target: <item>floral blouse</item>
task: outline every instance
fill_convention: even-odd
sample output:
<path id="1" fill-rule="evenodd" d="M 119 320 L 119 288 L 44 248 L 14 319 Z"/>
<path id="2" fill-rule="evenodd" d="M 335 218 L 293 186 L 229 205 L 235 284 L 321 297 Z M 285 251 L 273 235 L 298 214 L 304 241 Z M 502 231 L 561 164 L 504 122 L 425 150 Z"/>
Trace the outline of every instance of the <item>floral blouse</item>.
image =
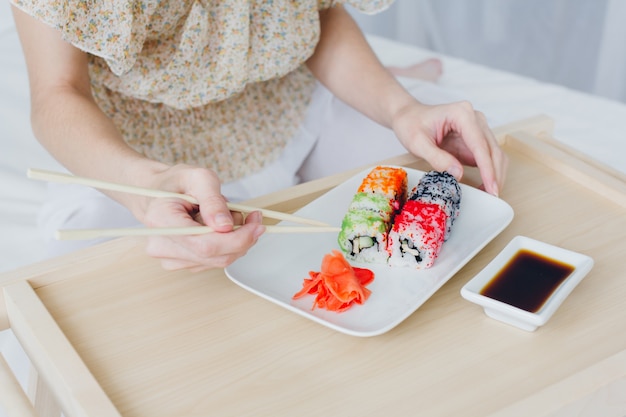
<path id="1" fill-rule="evenodd" d="M 235 0 L 222 1 L 201 0 L 10 0 L 19 8 L 61 31 L 65 40 L 89 54 L 93 95 L 100 107 L 116 124 L 129 145 L 149 157 L 169 163 L 187 163 L 209 167 L 217 171 L 223 181 L 234 180 L 256 171 L 276 158 L 297 129 L 304 116 L 315 81 L 302 63 L 313 54 L 320 32 L 318 11 L 344 1 L 369 14 L 386 8 L 393 0 Z"/>

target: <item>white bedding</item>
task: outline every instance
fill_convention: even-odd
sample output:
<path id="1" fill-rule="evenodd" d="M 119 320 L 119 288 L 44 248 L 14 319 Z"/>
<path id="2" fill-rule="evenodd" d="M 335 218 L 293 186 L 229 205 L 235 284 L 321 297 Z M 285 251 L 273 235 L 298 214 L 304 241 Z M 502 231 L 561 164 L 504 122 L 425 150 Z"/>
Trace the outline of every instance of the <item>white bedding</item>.
<path id="1" fill-rule="evenodd" d="M 553 85 L 539 83 L 529 79 L 443 56 L 444 75 L 437 85 L 406 79 L 401 80 L 416 96 L 427 101 L 436 102 L 467 99 L 486 114 L 492 126 L 539 114 L 547 114 L 556 120 L 556 138 L 626 174 L 626 141 L 623 136 L 626 131 L 626 106 L 619 103 L 577 92 Z M 45 183 L 25 179 L 25 173 L 28 167 L 59 169 L 57 165 L 36 142 L 30 130 L 27 74 L 7 2 L 0 2 L 0 272 L 9 270 L 43 259 L 43 248 L 36 226 L 37 211 L 45 191 Z M 407 64 L 436 55 L 431 52 L 370 36 L 371 43 L 384 63 L 395 65 Z M 333 173 L 333 166 L 343 166 L 329 159 L 319 158 L 329 166 L 328 173 Z M 337 115 L 346 110 L 341 103 L 335 103 Z M 0 349 L 7 353 L 2 343 L 4 335 L 0 334 Z M 328 136 L 341 134 L 338 130 Z M 8 356 L 18 357 L 19 352 Z M 397 148 L 392 148 L 389 152 L 396 152 Z M 386 130 L 379 128 L 382 135 Z"/>

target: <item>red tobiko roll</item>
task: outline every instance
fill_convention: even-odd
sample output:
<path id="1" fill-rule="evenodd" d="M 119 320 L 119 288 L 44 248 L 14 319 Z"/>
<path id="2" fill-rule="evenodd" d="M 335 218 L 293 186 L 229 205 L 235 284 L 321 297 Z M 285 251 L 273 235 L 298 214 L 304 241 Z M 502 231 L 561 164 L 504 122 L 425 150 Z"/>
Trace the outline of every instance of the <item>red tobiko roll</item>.
<path id="1" fill-rule="evenodd" d="M 430 268 L 434 263 L 442 247 L 446 233 L 447 216 L 443 207 L 439 204 L 427 203 L 417 200 L 408 200 L 401 211 L 396 217 L 391 231 L 388 238 L 388 251 L 389 257 L 388 262 L 390 266 L 412 266 L 419 269 Z"/>

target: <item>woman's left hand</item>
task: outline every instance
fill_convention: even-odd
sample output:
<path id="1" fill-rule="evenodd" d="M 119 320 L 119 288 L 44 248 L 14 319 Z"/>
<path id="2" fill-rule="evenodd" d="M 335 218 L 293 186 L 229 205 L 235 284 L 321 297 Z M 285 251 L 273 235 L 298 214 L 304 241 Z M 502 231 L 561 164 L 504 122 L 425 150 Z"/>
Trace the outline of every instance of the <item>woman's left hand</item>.
<path id="1" fill-rule="evenodd" d="M 430 106 L 415 101 L 398 110 L 392 119 L 392 128 L 403 146 L 413 154 L 424 159 L 436 170 L 447 171 L 459 180 L 463 174 L 463 165 L 475 166 L 479 168 L 483 183 L 482 188 L 487 192 L 497 196 L 504 183 L 509 159 L 499 146 L 482 113 L 475 110 L 469 102 L 460 102 Z"/>

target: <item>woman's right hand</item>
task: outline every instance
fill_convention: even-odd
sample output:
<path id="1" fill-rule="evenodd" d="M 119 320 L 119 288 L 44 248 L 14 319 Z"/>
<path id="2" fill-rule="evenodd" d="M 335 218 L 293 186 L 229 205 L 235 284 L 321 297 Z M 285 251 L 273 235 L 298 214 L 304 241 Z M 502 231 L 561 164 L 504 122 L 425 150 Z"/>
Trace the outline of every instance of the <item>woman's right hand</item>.
<path id="1" fill-rule="evenodd" d="M 247 253 L 265 230 L 260 212 L 249 213 L 245 218 L 239 213 L 231 213 L 226 204 L 226 199 L 220 194 L 220 183 L 215 173 L 211 170 L 183 165 L 178 165 L 168 168 L 154 176 L 151 188 L 186 194 L 194 197 L 199 203 L 199 206 L 177 198 L 146 198 L 138 214 L 141 221 L 149 227 L 173 227 L 210 226 L 215 232 L 198 235 L 184 236 L 160 236 L 150 237 L 146 249 L 148 255 L 160 259 L 162 266 L 168 270 L 186 269 L 195 272 L 218 267 L 222 269 Z M 235 230 L 234 225 L 242 225 Z"/>

